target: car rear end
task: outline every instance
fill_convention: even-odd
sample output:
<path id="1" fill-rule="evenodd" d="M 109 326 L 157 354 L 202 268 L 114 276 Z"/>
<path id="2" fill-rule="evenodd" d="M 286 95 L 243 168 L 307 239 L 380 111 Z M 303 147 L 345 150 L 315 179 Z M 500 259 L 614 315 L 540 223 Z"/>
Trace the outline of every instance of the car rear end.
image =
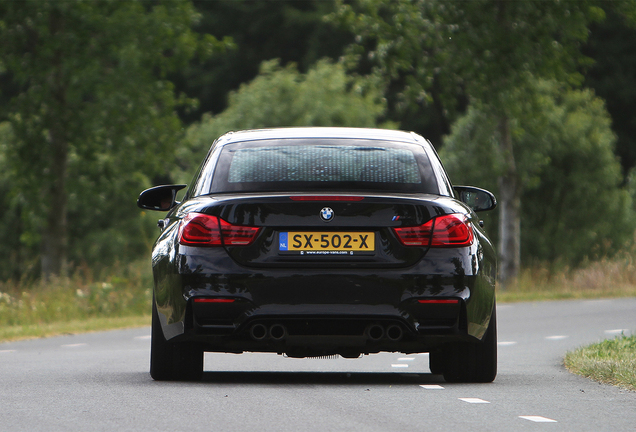
<path id="1" fill-rule="evenodd" d="M 479 226 L 475 213 L 466 205 L 454 199 L 441 165 L 430 145 L 405 134 L 394 140 L 368 138 L 317 138 L 253 139 L 232 137 L 214 146 L 196 181 L 181 204 L 173 210 L 153 252 L 156 306 L 161 315 L 165 338 L 198 343 L 205 351 L 232 352 L 276 352 L 298 357 L 338 354 L 348 357 L 384 351 L 425 352 L 454 340 L 479 340 L 485 334 L 494 303 L 495 258 L 491 244 Z"/>

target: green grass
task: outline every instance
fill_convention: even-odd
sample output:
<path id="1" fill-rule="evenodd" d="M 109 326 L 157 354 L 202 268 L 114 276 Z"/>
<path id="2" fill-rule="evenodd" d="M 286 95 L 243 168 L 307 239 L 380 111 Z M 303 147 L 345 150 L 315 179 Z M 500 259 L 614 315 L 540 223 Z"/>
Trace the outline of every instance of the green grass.
<path id="1" fill-rule="evenodd" d="M 151 315 L 140 315 L 138 316 L 114 317 L 95 317 L 82 320 L 61 321 L 52 323 L 15 325 L 0 328 L 0 342 L 39 338 L 63 335 L 128 328 L 140 327 L 145 326 L 150 327 L 151 319 Z"/>
<path id="2" fill-rule="evenodd" d="M 67 278 L 59 278 L 46 282 L 17 283 L 11 282 L 0 283 L 0 341 L 6 341 L 66 334 L 146 325 L 150 324 L 151 289 L 152 285 L 150 266 L 146 261 L 126 266 L 114 266 L 106 276 L 95 276 L 87 269 L 80 269 L 74 276 Z"/>
<path id="3" fill-rule="evenodd" d="M 497 296 L 498 302 L 542 301 L 549 300 L 578 299 L 630 297 L 636 297 L 636 267 L 632 255 L 626 255 L 613 259 L 606 259 L 590 263 L 585 267 L 577 269 L 565 269 L 556 273 L 551 273 L 546 266 L 537 266 L 523 270 L 515 283 L 507 287 L 498 289 Z"/>
<path id="4" fill-rule="evenodd" d="M 567 353 L 564 363 L 569 371 L 592 379 L 599 382 L 615 385 L 631 390 L 636 391 L 636 336 L 622 336 L 611 340 L 607 340 L 581 348 Z"/>

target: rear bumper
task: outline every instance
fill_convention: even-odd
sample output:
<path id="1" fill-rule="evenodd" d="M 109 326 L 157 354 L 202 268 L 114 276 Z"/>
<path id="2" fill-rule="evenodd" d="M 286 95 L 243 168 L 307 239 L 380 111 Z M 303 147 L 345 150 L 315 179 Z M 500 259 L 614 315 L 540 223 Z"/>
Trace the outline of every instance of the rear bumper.
<path id="1" fill-rule="evenodd" d="M 386 328 L 393 324 L 400 326 L 405 333 L 414 334 L 426 334 L 444 329 L 454 329 L 467 332 L 465 305 L 463 301 L 457 298 L 432 300 L 423 298 L 421 304 L 416 298 L 407 300 L 396 307 L 388 305 L 299 304 L 295 305 L 271 304 L 258 307 L 251 302 L 239 297 L 223 297 L 232 303 L 216 303 L 200 302 L 196 300 L 207 300 L 209 296 L 195 296 L 190 299 L 187 310 L 186 319 L 190 324 L 185 327 L 201 333 L 231 334 L 242 331 L 259 323 L 269 326 L 279 323 L 285 325 L 289 336 L 304 335 L 363 335 L 367 326 L 377 322 Z"/>
<path id="2" fill-rule="evenodd" d="M 173 342 L 195 342 L 208 352 L 268 352 L 285 353 L 292 357 L 303 357 L 339 354 L 345 357 L 357 357 L 361 354 L 384 352 L 428 352 L 449 341 L 474 339 L 469 336 L 466 315 L 466 305 L 463 299 L 439 299 L 439 303 L 426 298 L 422 304 L 416 299 L 407 300 L 397 307 L 385 305 L 270 305 L 258 307 L 240 297 L 223 297 L 224 302 L 196 302 L 202 299 L 219 298 L 196 295 L 188 300 L 183 325 L 183 332 L 173 338 Z"/>
<path id="3" fill-rule="evenodd" d="M 461 271 L 461 263 L 471 263 L 472 269 L 479 268 L 470 252 L 466 251 L 446 267 L 429 255 L 414 267 L 395 269 L 322 270 L 318 269 L 253 269 L 239 266 L 225 254 L 204 259 L 177 254 L 175 262 L 165 259 L 155 263 L 155 296 L 165 336 L 174 342 L 195 342 L 210 352 L 276 352 L 298 357 L 337 354 L 356 358 L 359 354 L 381 352 L 427 352 L 447 342 L 458 340 L 480 340 L 487 327 L 494 302 L 494 284 L 491 278 L 469 271 Z M 225 301 L 196 301 L 204 299 Z"/>

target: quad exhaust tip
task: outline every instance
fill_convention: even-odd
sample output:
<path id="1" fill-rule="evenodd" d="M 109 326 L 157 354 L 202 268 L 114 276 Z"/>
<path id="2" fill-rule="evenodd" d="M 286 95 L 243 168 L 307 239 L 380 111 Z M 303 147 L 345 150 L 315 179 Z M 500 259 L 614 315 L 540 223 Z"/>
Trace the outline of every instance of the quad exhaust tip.
<path id="1" fill-rule="evenodd" d="M 269 331 L 269 335 L 272 340 L 276 341 L 280 341 L 286 338 L 287 334 L 287 330 L 286 329 L 283 325 L 279 324 L 275 324 L 270 327 Z"/>
<path id="2" fill-rule="evenodd" d="M 400 325 L 395 324 L 389 325 L 386 329 L 382 326 L 378 324 L 373 324 L 368 326 L 365 333 L 369 340 L 376 342 L 382 339 L 386 338 L 394 342 L 401 340 L 404 334 L 402 329 Z"/>
<path id="3" fill-rule="evenodd" d="M 262 323 L 259 323 L 252 325 L 249 332 L 252 339 L 258 341 L 262 341 L 266 339 L 270 339 L 277 342 L 285 340 L 288 335 L 287 329 L 284 325 L 277 323 L 268 327 Z M 376 342 L 386 338 L 391 341 L 395 342 L 399 341 L 403 338 L 404 334 L 402 327 L 396 324 L 390 325 L 386 328 L 379 324 L 370 324 L 365 331 L 365 336 L 371 341 Z"/>
<path id="4" fill-rule="evenodd" d="M 250 332 L 251 337 L 255 340 L 261 340 L 265 339 L 268 335 L 268 330 L 266 326 L 262 324 L 256 324 L 251 327 Z"/>
<path id="5" fill-rule="evenodd" d="M 253 339 L 257 341 L 261 341 L 269 338 L 275 341 L 279 341 L 284 340 L 287 336 L 287 329 L 283 325 L 279 324 L 275 324 L 269 327 L 269 328 L 263 324 L 258 323 L 253 325 L 250 329 L 250 335 Z"/>
<path id="6" fill-rule="evenodd" d="M 385 331 L 383 327 L 382 326 L 377 324 L 373 324 L 368 327 L 366 332 L 369 339 L 373 341 L 378 341 L 382 339 L 385 335 Z"/>
<path id="7" fill-rule="evenodd" d="M 403 331 L 401 327 L 395 324 L 388 327 L 386 333 L 388 338 L 392 341 L 398 341 L 402 339 L 403 335 Z"/>

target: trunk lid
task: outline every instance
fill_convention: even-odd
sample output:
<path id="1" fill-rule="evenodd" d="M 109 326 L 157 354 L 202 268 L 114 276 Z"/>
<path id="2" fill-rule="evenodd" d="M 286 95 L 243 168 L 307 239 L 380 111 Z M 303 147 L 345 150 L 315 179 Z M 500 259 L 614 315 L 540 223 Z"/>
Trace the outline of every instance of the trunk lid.
<path id="1" fill-rule="evenodd" d="M 225 247 L 228 253 L 237 263 L 247 266 L 326 268 L 345 268 L 366 267 L 370 268 L 403 267 L 412 265 L 424 257 L 428 249 L 420 247 L 407 247 L 401 244 L 391 228 L 421 225 L 436 216 L 453 213 L 468 213 L 467 209 L 452 198 L 433 195 L 390 194 L 380 195 L 358 194 L 352 195 L 251 194 L 239 196 L 221 195 L 202 197 L 189 201 L 181 210 L 185 212 L 197 212 L 217 216 L 234 225 L 252 226 L 262 228 L 252 245 L 240 247 Z"/>

